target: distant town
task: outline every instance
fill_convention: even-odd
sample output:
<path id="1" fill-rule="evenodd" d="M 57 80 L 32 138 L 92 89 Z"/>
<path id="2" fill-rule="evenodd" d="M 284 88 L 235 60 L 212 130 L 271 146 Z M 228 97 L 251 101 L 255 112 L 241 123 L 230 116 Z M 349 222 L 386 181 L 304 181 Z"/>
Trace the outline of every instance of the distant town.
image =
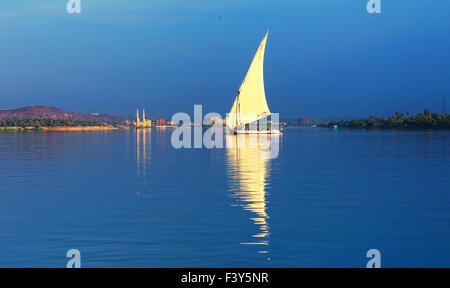
<path id="1" fill-rule="evenodd" d="M 172 124 L 172 122 L 162 118 L 157 119 L 153 121 L 149 119 L 146 119 L 145 113 L 145 109 L 142 110 L 142 120 L 140 117 L 139 113 L 139 109 L 137 109 L 136 112 L 136 119 L 132 124 L 137 128 L 141 128 L 162 127 L 176 127 L 176 126 Z"/>
<path id="2" fill-rule="evenodd" d="M 145 109 L 136 110 L 136 119 L 126 117 L 95 113 L 87 114 L 81 114 L 60 109 L 55 107 L 41 106 L 33 106 L 7 110 L 0 110 L 0 132 L 41 131 L 78 131 L 127 129 L 134 128 L 138 129 L 143 128 L 170 128 L 177 127 L 177 124 L 173 123 L 169 120 L 163 118 L 153 119 L 148 119 L 145 113 Z M 368 129 L 450 129 L 450 115 L 446 114 L 432 113 L 426 108 L 423 113 L 415 115 L 406 114 L 398 112 L 394 115 L 389 117 L 382 117 L 372 116 L 365 119 L 343 120 L 336 121 L 326 118 L 299 118 L 295 120 L 285 120 L 280 121 L 280 125 L 284 127 L 294 126 L 318 128 L 329 128 Z M 212 116 L 208 125 L 225 125 L 225 120 Z M 194 123 L 191 125 L 202 125 L 202 123 Z"/>

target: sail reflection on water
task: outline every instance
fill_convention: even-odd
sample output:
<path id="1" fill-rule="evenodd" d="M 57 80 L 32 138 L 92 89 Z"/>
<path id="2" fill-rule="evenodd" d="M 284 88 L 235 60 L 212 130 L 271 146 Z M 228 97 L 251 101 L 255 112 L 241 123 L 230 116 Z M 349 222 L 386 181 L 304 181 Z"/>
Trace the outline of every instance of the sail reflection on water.
<path id="1" fill-rule="evenodd" d="M 237 200 L 238 206 L 242 206 L 246 210 L 252 212 L 253 216 L 250 218 L 258 228 L 258 232 L 252 235 L 253 240 L 243 242 L 240 244 L 253 245 L 261 245 L 265 247 L 269 245 L 270 228 L 268 222 L 269 216 L 267 212 L 266 188 L 268 184 L 270 171 L 270 161 L 267 156 L 268 150 L 265 149 L 270 141 L 270 136 L 264 135 L 247 135 L 242 134 L 238 135 L 226 135 L 226 141 L 227 149 L 226 149 L 229 178 L 229 183 L 232 194 Z M 258 253 L 268 253 L 267 249 L 263 248 Z"/>

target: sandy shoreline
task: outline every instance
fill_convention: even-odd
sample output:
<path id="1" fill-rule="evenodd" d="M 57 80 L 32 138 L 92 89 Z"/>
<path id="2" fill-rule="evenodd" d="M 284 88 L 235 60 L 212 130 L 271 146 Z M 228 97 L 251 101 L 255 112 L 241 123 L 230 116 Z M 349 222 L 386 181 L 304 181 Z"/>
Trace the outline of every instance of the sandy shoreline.
<path id="1" fill-rule="evenodd" d="M 116 129 L 115 127 L 111 126 L 80 126 L 70 127 L 58 126 L 56 127 L 42 127 L 40 128 L 44 131 L 95 131 L 112 130 Z"/>

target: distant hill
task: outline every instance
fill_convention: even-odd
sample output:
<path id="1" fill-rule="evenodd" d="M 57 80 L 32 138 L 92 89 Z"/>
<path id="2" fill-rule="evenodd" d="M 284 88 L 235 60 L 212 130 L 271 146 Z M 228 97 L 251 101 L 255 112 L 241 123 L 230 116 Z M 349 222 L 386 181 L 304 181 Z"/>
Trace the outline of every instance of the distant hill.
<path id="1" fill-rule="evenodd" d="M 113 123 L 123 122 L 126 120 L 131 120 L 130 118 L 119 116 L 114 116 L 106 114 L 99 114 L 95 113 L 91 114 L 82 114 L 63 110 L 55 107 L 41 106 L 32 106 L 15 109 L 5 110 L 0 110 L 0 119 L 14 120 L 21 119 L 52 119 L 65 120 L 88 121 L 93 121 Z"/>

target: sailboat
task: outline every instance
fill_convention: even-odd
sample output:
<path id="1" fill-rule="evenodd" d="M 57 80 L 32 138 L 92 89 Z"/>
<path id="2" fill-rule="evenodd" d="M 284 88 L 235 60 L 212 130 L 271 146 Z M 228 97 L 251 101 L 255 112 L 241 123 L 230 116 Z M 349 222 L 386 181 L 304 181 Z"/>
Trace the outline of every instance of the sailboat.
<path id="1" fill-rule="evenodd" d="M 263 69 L 265 49 L 268 35 L 270 31 L 270 27 L 265 36 L 261 42 L 248 71 L 239 89 L 232 107 L 226 118 L 226 124 L 228 128 L 236 134 L 281 134 L 280 130 L 260 130 L 259 128 L 246 130 L 246 126 L 250 126 L 255 127 L 254 123 L 259 120 L 267 117 L 271 115 L 267 102 L 265 94 L 264 83 Z"/>

